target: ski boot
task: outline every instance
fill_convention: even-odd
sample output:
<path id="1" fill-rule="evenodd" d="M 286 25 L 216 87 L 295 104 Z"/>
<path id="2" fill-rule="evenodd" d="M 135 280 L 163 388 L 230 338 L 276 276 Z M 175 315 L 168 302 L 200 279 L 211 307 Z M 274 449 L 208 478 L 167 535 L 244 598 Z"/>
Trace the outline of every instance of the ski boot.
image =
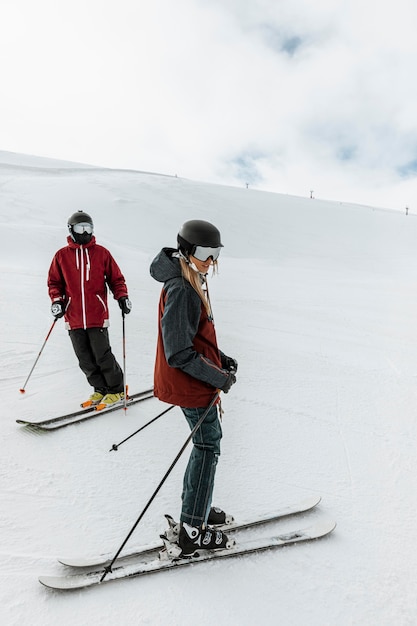
<path id="1" fill-rule="evenodd" d="M 211 507 L 207 521 L 208 525 L 216 526 L 219 525 L 226 525 L 231 524 L 234 520 L 233 516 L 227 514 L 221 509 L 217 507 Z"/>
<path id="2" fill-rule="evenodd" d="M 208 527 L 193 527 L 185 523 L 181 523 L 178 541 L 178 545 L 181 550 L 181 557 L 187 557 L 195 555 L 204 550 L 215 550 L 229 548 L 234 544 L 228 539 L 227 535 L 220 530 Z"/>
<path id="3" fill-rule="evenodd" d="M 93 407 L 98 405 L 104 397 L 104 395 L 98 391 L 95 391 L 86 401 L 82 402 L 80 406 L 83 408 Z"/>
<path id="4" fill-rule="evenodd" d="M 102 399 L 96 406 L 96 410 L 98 411 L 107 408 L 123 401 L 124 399 L 124 394 L 125 393 L 121 392 L 120 393 L 116 393 L 112 394 L 109 393 L 105 395 Z"/>

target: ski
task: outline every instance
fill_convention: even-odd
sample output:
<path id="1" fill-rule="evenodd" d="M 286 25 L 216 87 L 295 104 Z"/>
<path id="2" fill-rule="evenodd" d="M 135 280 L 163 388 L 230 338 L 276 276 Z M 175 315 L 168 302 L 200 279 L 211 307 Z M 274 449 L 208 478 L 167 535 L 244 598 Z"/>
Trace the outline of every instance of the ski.
<path id="1" fill-rule="evenodd" d="M 89 407 L 82 409 L 63 415 L 39 421 L 30 421 L 18 419 L 16 421 L 18 424 L 30 427 L 37 428 L 44 430 L 53 430 L 74 423 L 78 423 L 99 415 L 108 413 L 124 407 L 124 402 L 109 407 L 109 408 L 98 411 L 93 407 Z M 129 394 L 126 405 L 129 406 L 136 403 L 153 397 L 153 388 L 133 394 Z"/>
<path id="2" fill-rule="evenodd" d="M 228 534 L 240 530 L 242 530 L 277 521 L 284 517 L 303 513 L 312 509 L 320 503 L 322 497 L 316 496 L 312 496 L 294 505 L 285 506 L 265 515 L 259 516 L 246 521 L 240 522 L 233 521 L 232 523 L 216 527 L 224 531 Z M 88 557 L 78 556 L 57 558 L 60 563 L 67 566 L 77 568 L 87 568 L 96 567 L 110 563 L 113 559 L 115 553 L 109 553 Z M 163 542 L 156 544 L 147 546 L 133 547 L 125 551 L 118 557 L 117 562 L 125 561 L 134 558 L 148 558 L 153 555 L 157 556 L 158 552 L 163 548 Z M 168 517 L 168 521 L 173 518 Z"/>
<path id="3" fill-rule="evenodd" d="M 85 416 L 81 416 L 75 419 L 57 422 L 49 425 L 27 425 L 27 428 L 37 429 L 43 431 L 53 431 L 74 424 L 79 424 L 83 422 L 99 416 L 103 414 L 107 414 L 124 408 L 124 402 L 112 405 L 108 408 L 99 410 L 95 410 L 88 412 Z M 147 395 L 142 395 L 135 397 L 130 396 L 126 403 L 126 409 L 138 403 L 154 397 L 153 392 Z"/>
<path id="4" fill-rule="evenodd" d="M 244 541 L 239 541 L 229 549 L 203 552 L 190 558 L 180 558 L 173 560 L 166 558 L 154 558 L 149 561 L 145 560 L 117 567 L 107 573 L 104 569 L 82 574 L 63 576 L 39 576 L 39 582 L 49 588 L 60 590 L 70 590 L 88 587 L 111 581 L 136 577 L 204 562 L 258 553 L 291 544 L 306 542 L 326 536 L 333 531 L 336 526 L 334 521 L 322 520 L 306 528 L 278 535 Z"/>

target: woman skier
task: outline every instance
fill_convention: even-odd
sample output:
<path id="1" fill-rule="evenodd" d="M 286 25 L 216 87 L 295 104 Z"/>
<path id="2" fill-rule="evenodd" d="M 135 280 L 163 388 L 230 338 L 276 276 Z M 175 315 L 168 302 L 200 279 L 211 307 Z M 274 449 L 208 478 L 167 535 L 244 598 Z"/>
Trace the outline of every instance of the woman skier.
<path id="1" fill-rule="evenodd" d="M 217 389 L 227 393 L 236 381 L 237 361 L 223 354 L 218 348 L 207 284 L 207 274 L 210 268 L 215 272 L 222 245 L 218 229 L 210 223 L 202 220 L 192 220 L 184 223 L 177 236 L 178 248 L 163 248 L 153 261 L 150 268 L 152 277 L 163 284 L 159 304 L 159 327 L 154 374 L 154 394 L 162 401 L 181 407 L 190 428 L 194 428 L 212 400 Z M 222 433 L 216 402 L 209 411 L 193 438 L 193 447 L 183 480 L 182 504 L 178 542 L 182 556 L 190 556 L 198 549 L 218 549 L 226 547 L 228 539 L 224 532 L 209 526 L 224 523 L 227 515 L 220 509 L 212 508 L 212 497 L 216 467 L 220 451 L 220 441 Z"/>

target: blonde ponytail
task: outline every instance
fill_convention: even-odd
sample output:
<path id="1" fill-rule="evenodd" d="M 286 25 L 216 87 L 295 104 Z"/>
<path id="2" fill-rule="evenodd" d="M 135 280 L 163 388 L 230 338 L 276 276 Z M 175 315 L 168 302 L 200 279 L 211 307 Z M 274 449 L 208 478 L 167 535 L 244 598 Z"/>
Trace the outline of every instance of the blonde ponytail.
<path id="1" fill-rule="evenodd" d="M 201 274 L 193 269 L 185 258 L 181 257 L 179 258 L 182 274 L 184 279 L 188 281 L 199 296 L 206 310 L 208 316 L 212 318 L 212 313 L 210 303 L 207 294 L 203 288 L 201 280 Z M 213 262 L 213 275 L 217 270 L 217 260 Z"/>

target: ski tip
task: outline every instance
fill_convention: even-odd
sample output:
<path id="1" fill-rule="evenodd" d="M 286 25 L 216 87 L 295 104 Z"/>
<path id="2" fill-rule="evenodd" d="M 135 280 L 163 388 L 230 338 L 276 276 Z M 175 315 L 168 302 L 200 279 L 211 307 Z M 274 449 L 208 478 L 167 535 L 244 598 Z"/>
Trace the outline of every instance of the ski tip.
<path id="1" fill-rule="evenodd" d="M 25 393 L 25 389 L 22 388 L 18 390 L 21 392 L 19 393 L 24 394 Z"/>
<path id="2" fill-rule="evenodd" d="M 42 585 L 50 589 L 62 591 L 68 591 L 80 589 L 83 587 L 89 586 L 92 584 L 97 584 L 100 582 L 98 579 L 93 582 L 89 581 L 87 577 L 83 579 L 78 576 L 57 577 L 55 576 L 41 576 L 37 579 Z"/>
<path id="3" fill-rule="evenodd" d="M 57 576 L 56 578 L 51 576 L 40 576 L 38 579 L 39 583 L 40 583 L 44 586 L 50 589 L 62 589 L 64 588 L 61 583 L 61 581 Z"/>
<path id="4" fill-rule="evenodd" d="M 280 535 L 278 537 L 285 544 L 294 543 L 322 538 L 333 532 L 337 525 L 334 520 L 326 518 L 327 519 L 322 519 L 305 528 Z"/>
<path id="5" fill-rule="evenodd" d="M 313 538 L 315 537 L 320 538 L 318 537 L 324 536 L 333 532 L 338 524 L 332 519 L 325 519 L 319 521 L 311 527 L 311 531 Z"/>
<path id="6" fill-rule="evenodd" d="M 79 569 L 85 568 L 94 567 L 98 564 L 100 565 L 104 559 L 95 557 L 90 558 L 86 557 L 78 557 L 64 556 L 62 557 L 58 557 L 57 561 L 61 564 L 68 567 L 73 567 Z"/>
<path id="7" fill-rule="evenodd" d="M 319 504 L 321 503 L 322 497 L 319 495 L 313 495 L 311 496 L 306 498 L 305 502 L 305 506 L 311 505 L 311 508 L 313 508 Z"/>
<path id="8" fill-rule="evenodd" d="M 79 574 L 63 576 L 39 576 L 38 579 L 39 583 L 48 588 L 61 591 L 69 591 L 76 590 L 101 584 L 102 582 L 106 582 L 105 576 L 111 571 L 106 568 L 103 570 L 83 574 Z"/>
<path id="9" fill-rule="evenodd" d="M 46 587 L 51 588 L 56 588 L 50 584 L 49 581 L 49 577 L 47 576 L 40 576 L 38 579 L 39 582 Z"/>

